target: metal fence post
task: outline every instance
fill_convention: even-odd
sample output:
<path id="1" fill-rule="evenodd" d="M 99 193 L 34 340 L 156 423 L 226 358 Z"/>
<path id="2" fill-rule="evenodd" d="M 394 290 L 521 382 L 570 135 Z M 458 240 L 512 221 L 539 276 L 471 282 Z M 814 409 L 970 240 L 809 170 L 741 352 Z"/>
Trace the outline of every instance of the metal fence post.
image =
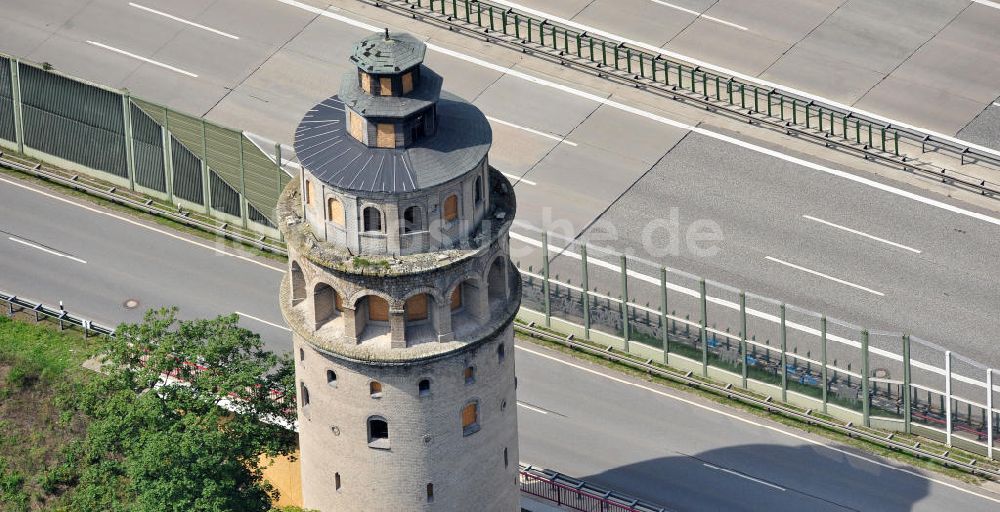
<path id="1" fill-rule="evenodd" d="M 986 406 L 987 404 L 987 446 L 988 456 L 992 461 L 993 457 L 993 400 L 993 381 L 992 377 L 993 373 L 993 369 L 987 369 L 986 379 L 987 389 Z"/>
<path id="2" fill-rule="evenodd" d="M 588 265 L 587 246 L 585 242 L 581 247 L 582 281 L 583 295 L 582 293 L 583 307 L 584 333 L 586 339 L 590 339 L 590 325 L 591 327 L 590 310 L 589 279 Z"/>
<path id="3" fill-rule="evenodd" d="M 543 276 L 543 300 L 545 320 L 545 326 L 550 328 L 551 324 L 550 293 L 549 266 L 548 247 L 548 233 L 546 230 L 542 235 L 542 254 L 543 260 L 542 264 Z"/>
<path id="4" fill-rule="evenodd" d="M 667 285 L 666 276 L 667 272 L 666 267 L 661 267 L 660 272 L 661 326 L 661 336 L 663 348 L 663 363 L 668 364 L 669 344 L 669 329 L 668 306 Z"/>
<path id="5" fill-rule="evenodd" d="M 238 139 L 239 149 L 240 181 L 240 205 L 242 226 L 244 229 L 248 229 L 248 216 L 249 204 L 246 198 L 245 189 L 246 178 L 245 171 L 245 159 L 243 139 L 243 136 L 241 132 Z"/>
<path id="6" fill-rule="evenodd" d="M 787 338 L 786 315 L 786 306 L 782 303 L 779 308 L 780 312 L 780 362 L 782 402 L 787 402 Z"/>
<path id="7" fill-rule="evenodd" d="M 904 334 L 902 338 L 903 344 L 903 369 L 904 391 L 903 398 L 904 420 L 904 431 L 907 435 L 912 433 L 911 422 L 911 365 L 911 360 L 910 339 L 909 335 Z"/>
<path id="8" fill-rule="evenodd" d="M 173 190 L 173 176 L 174 170 L 173 165 L 171 135 L 165 119 L 165 123 L 161 128 L 162 144 L 164 164 L 164 170 L 165 188 L 168 200 L 172 205 L 174 201 Z"/>
<path id="9" fill-rule="evenodd" d="M 870 384 L 869 380 L 870 376 L 869 365 L 869 332 L 863 329 L 861 333 L 862 369 L 862 388 L 861 392 L 863 401 L 862 406 L 863 420 L 863 424 L 866 428 L 870 426 Z"/>
<path id="10" fill-rule="evenodd" d="M 829 381 L 828 374 L 827 335 L 828 330 L 827 323 L 827 319 L 825 315 L 822 315 L 820 320 L 821 328 L 821 360 L 822 366 L 821 371 L 821 375 L 823 382 L 822 392 L 823 412 L 825 415 L 828 411 L 828 393 Z"/>
<path id="11" fill-rule="evenodd" d="M 205 119 L 201 118 L 202 138 L 202 142 L 203 156 L 201 160 L 201 166 L 203 186 L 203 199 L 206 213 L 211 214 L 211 189 L 210 170 L 208 164 L 207 133 L 207 127 Z"/>
<path id="12" fill-rule="evenodd" d="M 741 367 L 741 382 L 743 390 L 747 388 L 748 371 L 747 352 L 747 341 L 748 335 L 746 309 L 746 293 L 740 290 L 739 297 L 739 302 L 741 322 L 740 326 L 741 336 L 740 345 Z"/>
<path id="13" fill-rule="evenodd" d="M 945 370 L 946 374 L 945 393 L 946 434 L 946 443 L 950 448 L 952 445 L 952 381 L 951 362 L 952 358 L 951 351 L 945 351 Z"/>
<path id="14" fill-rule="evenodd" d="M 623 335 L 624 343 L 624 351 L 629 352 L 630 327 L 629 323 L 628 300 L 627 257 L 624 253 L 620 257 L 621 282 L 622 300 Z"/>
<path id="15" fill-rule="evenodd" d="M 708 377 L 708 365 L 707 358 L 708 354 L 707 339 L 707 304 L 706 283 L 704 278 L 699 280 L 700 290 L 701 311 L 700 318 L 701 322 L 700 329 L 700 335 L 702 346 L 702 377 Z"/>
<path id="16" fill-rule="evenodd" d="M 15 131 L 15 141 L 17 145 L 17 149 L 19 153 L 24 153 L 24 137 L 23 106 L 21 95 L 21 91 L 19 71 L 19 59 L 10 59 L 9 63 L 11 76 L 12 101 Z"/>
<path id="17" fill-rule="evenodd" d="M 123 113 L 124 143 L 125 141 L 127 173 L 131 190 L 135 191 L 135 172 L 134 141 L 131 111 L 131 103 L 130 96 L 127 90 L 123 90 L 121 94 Z"/>

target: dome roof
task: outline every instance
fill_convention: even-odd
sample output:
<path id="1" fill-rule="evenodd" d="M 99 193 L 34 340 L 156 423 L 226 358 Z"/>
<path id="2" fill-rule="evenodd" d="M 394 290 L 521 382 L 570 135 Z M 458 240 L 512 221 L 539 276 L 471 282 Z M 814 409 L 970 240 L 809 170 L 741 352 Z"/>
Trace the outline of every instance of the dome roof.
<path id="1" fill-rule="evenodd" d="M 376 34 L 368 37 L 355 44 L 352 54 L 351 59 L 363 71 L 374 74 L 392 74 L 401 72 L 420 64 L 425 59 L 426 45 L 408 34 L 390 34 L 387 28 L 384 34 Z"/>

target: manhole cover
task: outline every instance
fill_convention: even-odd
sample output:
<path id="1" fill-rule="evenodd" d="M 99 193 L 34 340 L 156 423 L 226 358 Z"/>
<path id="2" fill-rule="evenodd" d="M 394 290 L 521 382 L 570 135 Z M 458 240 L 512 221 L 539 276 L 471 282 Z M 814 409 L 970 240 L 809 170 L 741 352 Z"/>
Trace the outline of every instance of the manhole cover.
<path id="1" fill-rule="evenodd" d="M 136 299 L 128 299 L 123 303 L 123 307 L 127 309 L 134 309 L 139 306 L 139 301 Z"/>

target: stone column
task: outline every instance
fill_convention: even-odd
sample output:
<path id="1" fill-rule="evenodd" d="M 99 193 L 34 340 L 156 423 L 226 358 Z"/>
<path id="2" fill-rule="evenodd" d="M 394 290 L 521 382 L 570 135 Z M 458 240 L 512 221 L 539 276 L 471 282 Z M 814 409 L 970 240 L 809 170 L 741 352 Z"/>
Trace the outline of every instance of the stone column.
<path id="1" fill-rule="evenodd" d="M 432 318 L 437 336 L 438 342 L 445 342 L 454 340 L 454 334 L 452 328 L 450 300 L 444 300 L 439 304 L 435 301 L 434 307 L 433 318 Z"/>
<path id="2" fill-rule="evenodd" d="M 405 309 L 396 309 L 390 308 L 389 313 L 389 319 L 391 346 L 393 348 L 407 348 L 405 318 Z"/>

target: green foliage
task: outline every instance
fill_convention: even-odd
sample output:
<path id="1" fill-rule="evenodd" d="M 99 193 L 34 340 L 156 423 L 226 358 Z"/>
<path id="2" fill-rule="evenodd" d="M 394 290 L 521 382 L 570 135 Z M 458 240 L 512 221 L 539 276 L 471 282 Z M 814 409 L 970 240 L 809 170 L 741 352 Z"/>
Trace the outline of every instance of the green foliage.
<path id="1" fill-rule="evenodd" d="M 353 266 L 358 267 L 365 267 L 386 269 L 389 268 L 389 262 L 385 260 L 373 260 L 361 257 L 354 257 L 352 261 Z"/>
<path id="2" fill-rule="evenodd" d="M 5 316 L 0 316 L 0 365 L 11 366 L 6 377 L 6 383 L 16 388 L 29 387 L 39 382 L 49 384 L 62 379 L 68 368 L 77 366 L 92 349 L 89 343 L 83 343 L 75 336 L 66 336 L 61 333 L 32 324 L 12 320 Z"/>
<path id="3" fill-rule="evenodd" d="M 25 477 L 17 471 L 8 467 L 8 461 L 4 458 L 0 456 L 0 503 L 3 507 L 3 510 L 12 512 L 29 510 L 29 496 L 24 492 Z"/>
<path id="4" fill-rule="evenodd" d="M 289 454 L 295 443 L 294 432 L 260 419 L 294 421 L 294 395 L 273 397 L 272 389 L 294 390 L 293 367 L 289 357 L 278 357 L 264 349 L 259 336 L 238 326 L 236 315 L 207 320 L 177 321 L 174 310 L 149 311 L 141 324 L 121 326 L 107 347 L 108 374 L 83 391 L 80 405 L 93 419 L 80 454 L 84 465 L 72 503 L 78 510 L 183 511 L 269 510 L 274 491 L 263 479 L 257 465 L 259 455 Z M 233 414 L 219 405 L 223 399 L 235 404 L 241 414 Z M 163 374 L 175 376 L 184 383 L 163 383 Z"/>

